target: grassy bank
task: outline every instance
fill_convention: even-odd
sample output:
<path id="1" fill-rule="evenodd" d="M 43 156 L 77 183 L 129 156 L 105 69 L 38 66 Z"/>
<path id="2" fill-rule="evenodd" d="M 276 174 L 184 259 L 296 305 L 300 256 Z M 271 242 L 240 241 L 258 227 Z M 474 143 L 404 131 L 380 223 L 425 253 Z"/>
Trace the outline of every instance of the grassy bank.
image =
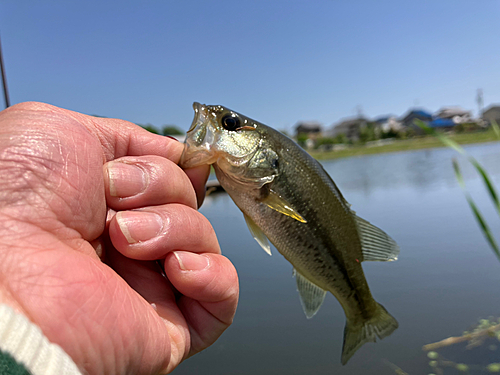
<path id="1" fill-rule="evenodd" d="M 392 152 L 406 151 L 439 147 L 445 147 L 441 141 L 431 136 L 425 136 L 404 140 L 395 140 L 393 143 L 385 145 L 368 147 L 364 145 L 355 145 L 343 150 L 331 151 L 310 151 L 310 154 L 317 159 L 322 160 L 356 156 Z M 491 129 L 485 132 L 469 133 L 465 133 L 449 135 L 449 138 L 462 145 L 469 144 L 495 141 L 499 140 Z"/>

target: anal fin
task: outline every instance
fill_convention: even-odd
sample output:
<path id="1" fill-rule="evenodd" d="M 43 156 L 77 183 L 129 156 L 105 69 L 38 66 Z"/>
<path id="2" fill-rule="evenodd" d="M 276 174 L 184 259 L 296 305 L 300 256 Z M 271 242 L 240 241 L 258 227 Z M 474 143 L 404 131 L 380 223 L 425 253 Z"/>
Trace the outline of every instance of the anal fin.
<path id="1" fill-rule="evenodd" d="M 317 312 L 321 306 L 324 300 L 326 293 L 326 291 L 311 282 L 294 269 L 294 275 L 296 279 L 297 285 L 302 306 L 305 314 L 308 319 L 312 318 Z"/>

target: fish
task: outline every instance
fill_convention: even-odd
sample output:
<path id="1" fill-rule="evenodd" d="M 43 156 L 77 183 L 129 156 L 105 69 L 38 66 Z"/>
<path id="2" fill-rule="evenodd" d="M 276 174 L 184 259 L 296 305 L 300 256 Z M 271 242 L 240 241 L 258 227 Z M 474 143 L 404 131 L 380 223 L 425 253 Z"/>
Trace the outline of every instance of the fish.
<path id="1" fill-rule="evenodd" d="M 195 102 L 193 106 L 195 114 L 191 127 L 187 133 L 180 166 L 185 169 L 208 164 L 213 166 L 217 178 L 221 185 L 242 212 L 251 234 L 265 252 L 271 255 L 271 243 L 292 264 L 301 303 L 307 318 L 312 318 L 320 308 L 328 291 L 340 302 L 346 317 L 341 362 L 344 366 L 363 344 L 387 337 L 398 328 L 398 322 L 383 306 L 375 301 L 371 293 L 361 265 L 363 261 L 396 261 L 400 251 L 395 241 L 383 231 L 356 215 L 332 179 L 320 164 L 295 142 L 277 130 L 220 105 L 204 105 Z"/>

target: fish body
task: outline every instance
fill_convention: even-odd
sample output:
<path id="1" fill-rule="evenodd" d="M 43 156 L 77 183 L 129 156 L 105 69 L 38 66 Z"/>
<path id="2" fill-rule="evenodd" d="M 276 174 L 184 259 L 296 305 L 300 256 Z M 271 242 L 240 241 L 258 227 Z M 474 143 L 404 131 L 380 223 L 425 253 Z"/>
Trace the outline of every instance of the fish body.
<path id="1" fill-rule="evenodd" d="M 400 249 L 389 236 L 366 221 L 356 216 L 333 181 L 320 164 L 293 141 L 274 129 L 221 106 L 207 106 L 194 103 L 195 118 L 186 138 L 186 145 L 181 161 L 181 167 L 188 168 L 204 164 L 212 164 L 219 182 L 242 212 L 252 234 L 259 244 L 270 254 L 269 240 L 293 266 L 302 305 L 308 319 L 317 312 L 324 299 L 326 292 L 331 292 L 343 307 L 346 317 L 342 358 L 343 365 L 366 342 L 390 335 L 398 326 L 397 322 L 372 296 L 361 266 L 362 260 L 396 260 Z"/>

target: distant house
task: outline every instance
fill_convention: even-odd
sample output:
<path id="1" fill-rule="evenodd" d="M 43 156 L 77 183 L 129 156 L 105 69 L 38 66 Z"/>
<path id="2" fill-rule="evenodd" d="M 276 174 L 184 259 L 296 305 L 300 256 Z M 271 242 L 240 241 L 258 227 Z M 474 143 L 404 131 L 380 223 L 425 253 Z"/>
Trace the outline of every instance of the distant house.
<path id="1" fill-rule="evenodd" d="M 456 124 L 466 123 L 472 121 L 472 115 L 471 111 L 466 111 L 459 107 L 443 107 L 434 114 L 434 119 L 441 119 L 452 120 Z"/>
<path id="2" fill-rule="evenodd" d="M 485 110 L 483 111 L 482 116 L 483 120 L 485 120 L 488 124 L 492 124 L 492 120 L 496 121 L 497 124 L 500 124 L 500 104 L 495 104 L 497 105 L 492 105 Z"/>
<path id="3" fill-rule="evenodd" d="M 322 126 L 321 124 L 317 122 L 310 121 L 308 122 L 298 122 L 295 127 L 296 131 L 296 136 L 298 139 L 299 135 L 307 135 L 309 139 L 310 138 L 316 138 L 320 136 L 322 132 Z"/>
<path id="4" fill-rule="evenodd" d="M 381 116 L 374 119 L 373 122 L 378 124 L 383 132 L 386 133 L 392 130 L 392 131 L 397 132 L 401 129 L 401 123 L 397 118 L 396 116 L 392 115 L 384 115 L 386 116 Z"/>
<path id="5" fill-rule="evenodd" d="M 415 128 L 414 121 L 416 119 L 420 120 L 426 123 L 432 121 L 432 116 L 429 112 L 422 109 L 414 109 L 410 110 L 400 119 L 401 123 L 404 128 Z"/>
<path id="6" fill-rule="evenodd" d="M 343 120 L 333 127 L 332 136 L 335 137 L 340 134 L 344 134 L 349 140 L 355 142 L 359 140 L 360 132 L 363 128 L 367 126 L 368 122 L 367 118 L 361 117 L 346 119 Z"/>

